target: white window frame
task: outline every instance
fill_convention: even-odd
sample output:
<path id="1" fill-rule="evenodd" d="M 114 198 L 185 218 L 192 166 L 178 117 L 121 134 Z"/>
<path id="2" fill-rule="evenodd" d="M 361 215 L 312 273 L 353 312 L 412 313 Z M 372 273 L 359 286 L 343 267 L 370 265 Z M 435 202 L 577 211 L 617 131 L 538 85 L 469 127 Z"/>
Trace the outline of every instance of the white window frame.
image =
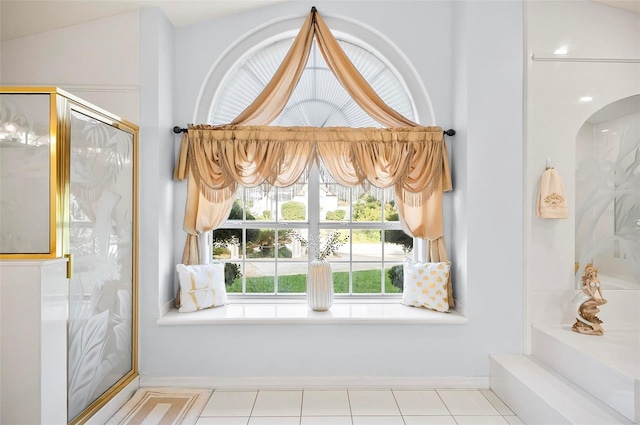
<path id="1" fill-rule="evenodd" d="M 308 212 L 307 221 L 296 222 L 292 221 L 285 222 L 279 221 L 277 215 L 273 221 L 255 220 L 227 220 L 219 229 L 243 229 L 243 238 L 246 242 L 246 229 L 275 229 L 276 235 L 280 229 L 308 229 L 309 235 L 318 235 L 322 229 L 335 229 L 348 230 L 351 236 L 351 232 L 355 230 L 382 230 L 381 246 L 382 254 L 380 262 L 371 260 L 371 264 L 381 264 L 380 293 L 353 293 L 353 264 L 367 264 L 367 261 L 353 261 L 350 257 L 349 261 L 333 261 L 329 259 L 331 263 L 349 264 L 349 288 L 348 293 L 336 293 L 335 298 L 360 299 L 379 299 L 383 298 L 394 299 L 401 297 L 401 293 L 385 293 L 385 272 L 386 266 L 400 265 L 400 261 L 385 261 L 385 251 L 384 231 L 402 229 L 399 221 L 382 221 L 386 199 L 381 202 L 381 221 L 375 222 L 334 221 L 320 221 L 320 192 L 321 182 L 317 168 L 314 164 L 309 173 L 308 182 Z M 306 294 L 294 293 L 280 293 L 278 289 L 278 245 L 274 249 L 274 258 L 262 260 L 248 260 L 244 251 L 240 259 L 214 260 L 212 256 L 213 247 L 212 238 L 213 232 L 208 232 L 207 237 L 200 240 L 204 243 L 202 250 L 204 255 L 203 262 L 218 261 L 242 264 L 242 293 L 229 292 L 229 297 L 237 299 L 295 299 L 304 298 Z M 274 293 L 246 293 L 246 266 L 247 262 L 275 262 L 274 283 Z M 313 255 L 308 255 L 307 264 L 314 260 Z M 414 238 L 414 253 L 416 244 L 419 239 Z M 351 211 L 353 211 L 353 202 L 351 202 Z M 279 214 L 279 208 L 276 208 L 276 214 Z M 242 245 L 246 252 L 246 243 Z M 349 249 L 351 256 L 354 250 Z M 347 243 L 351 243 L 351 237 Z"/>

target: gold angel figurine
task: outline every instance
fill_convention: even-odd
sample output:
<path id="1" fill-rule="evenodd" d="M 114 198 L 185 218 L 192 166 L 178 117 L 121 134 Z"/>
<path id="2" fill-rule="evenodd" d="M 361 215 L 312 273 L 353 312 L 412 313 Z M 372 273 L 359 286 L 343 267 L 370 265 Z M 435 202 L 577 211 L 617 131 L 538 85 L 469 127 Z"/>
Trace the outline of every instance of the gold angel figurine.
<path id="1" fill-rule="evenodd" d="M 582 278 L 582 291 L 575 296 L 573 300 L 576 322 L 573 326 L 572 330 L 579 333 L 590 335 L 603 335 L 602 321 L 596 315 L 599 311 L 598 306 L 608 303 L 602 296 L 598 274 L 598 269 L 589 263 L 585 268 L 584 274 Z"/>

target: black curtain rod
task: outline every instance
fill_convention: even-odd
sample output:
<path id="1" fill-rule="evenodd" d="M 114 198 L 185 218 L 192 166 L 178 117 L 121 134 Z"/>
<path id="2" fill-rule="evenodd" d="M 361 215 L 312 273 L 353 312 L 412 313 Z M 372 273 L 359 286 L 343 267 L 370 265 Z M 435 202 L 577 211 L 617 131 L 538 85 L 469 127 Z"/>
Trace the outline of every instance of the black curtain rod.
<path id="1" fill-rule="evenodd" d="M 184 133 L 188 131 L 188 129 L 186 128 L 182 128 L 178 126 L 174 126 L 173 128 L 173 132 L 176 134 Z M 449 130 L 444 130 L 443 133 L 448 136 L 454 136 L 456 133 L 457 132 L 453 129 L 447 129 Z"/>

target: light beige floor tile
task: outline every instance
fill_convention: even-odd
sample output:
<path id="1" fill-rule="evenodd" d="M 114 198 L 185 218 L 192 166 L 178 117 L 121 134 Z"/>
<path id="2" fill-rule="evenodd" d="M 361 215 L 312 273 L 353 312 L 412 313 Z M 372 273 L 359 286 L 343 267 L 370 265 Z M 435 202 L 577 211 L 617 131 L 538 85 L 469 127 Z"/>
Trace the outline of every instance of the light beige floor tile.
<path id="1" fill-rule="evenodd" d="M 516 416 L 508 407 L 493 391 L 489 390 L 480 390 L 482 394 L 486 397 L 493 406 L 501 415 L 505 416 L 509 415 L 510 416 Z"/>
<path id="2" fill-rule="evenodd" d="M 514 415 L 505 415 L 504 418 L 510 425 L 525 425 L 519 417 Z"/>
<path id="3" fill-rule="evenodd" d="M 214 391 L 207 404 L 199 416 L 222 416 L 226 417 L 231 416 L 241 416 L 250 417 L 258 391 Z"/>
<path id="4" fill-rule="evenodd" d="M 499 415 L 499 413 L 484 396 L 479 390 L 436 390 L 453 416 L 482 416 Z"/>
<path id="5" fill-rule="evenodd" d="M 302 395 L 303 390 L 284 390 L 280 391 L 260 390 L 258 393 L 251 417 L 258 416 L 301 416 Z"/>
<path id="6" fill-rule="evenodd" d="M 453 417 L 454 416 L 408 416 L 404 415 L 403 418 L 406 425 L 457 425 Z"/>
<path id="7" fill-rule="evenodd" d="M 303 393 L 302 416 L 350 416 L 351 412 L 349 402 L 349 397 L 346 390 L 325 391 L 323 390 L 305 390 Z"/>
<path id="8" fill-rule="evenodd" d="M 303 416 L 301 421 L 301 425 L 352 425 L 352 421 L 351 416 Z"/>
<path id="9" fill-rule="evenodd" d="M 436 391 L 414 391 L 394 390 L 393 393 L 403 416 L 410 415 L 450 415 L 450 413 Z"/>
<path id="10" fill-rule="evenodd" d="M 251 417 L 248 425 L 300 425 L 300 416 L 296 417 Z"/>
<path id="11" fill-rule="evenodd" d="M 196 425 L 247 425 L 250 417 L 200 417 L 196 423 Z"/>
<path id="12" fill-rule="evenodd" d="M 352 416 L 366 416 L 385 415 L 390 416 L 401 415 L 392 392 L 389 390 L 372 391 L 366 390 L 349 390 L 349 398 Z"/>
<path id="13" fill-rule="evenodd" d="M 508 422 L 501 416 L 453 416 L 458 425 L 508 425 Z"/>
<path id="14" fill-rule="evenodd" d="M 405 425 L 402 416 L 353 416 L 352 419 L 353 421 L 353 425 Z"/>

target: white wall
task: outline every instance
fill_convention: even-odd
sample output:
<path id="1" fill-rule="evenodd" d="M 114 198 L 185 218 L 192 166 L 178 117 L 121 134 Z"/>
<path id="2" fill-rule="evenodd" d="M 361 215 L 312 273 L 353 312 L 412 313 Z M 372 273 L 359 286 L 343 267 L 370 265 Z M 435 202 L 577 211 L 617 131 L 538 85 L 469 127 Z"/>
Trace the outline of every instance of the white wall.
<path id="1" fill-rule="evenodd" d="M 73 84 L 106 85 L 113 91 L 98 92 L 92 102 L 127 117 L 123 111 L 140 105 L 141 146 L 140 187 L 140 372 L 146 376 L 196 376 L 229 377 L 293 376 L 488 377 L 488 356 L 493 353 L 521 353 L 522 337 L 522 38 L 522 4 L 518 2 L 314 2 L 329 25 L 346 19 L 377 31 L 400 49 L 417 71 L 429 95 L 438 125 L 456 128 L 459 134 L 450 140 L 456 190 L 448 198 L 463 210 L 454 211 L 455 230 L 449 229 L 447 238 L 456 266 L 456 288 L 469 316 L 468 325 L 446 326 L 412 325 L 299 325 L 157 326 L 155 321 L 173 293 L 173 268 L 181 257 L 184 240 L 182 229 L 185 183 L 171 183 L 172 162 L 180 139 L 170 134 L 170 127 L 193 122 L 198 94 L 212 66 L 231 42 L 262 23 L 298 15 L 301 23 L 312 3 L 291 2 L 174 30 L 160 11 L 142 9 L 139 31 L 129 30 L 131 26 L 87 24 L 2 43 L 2 83 L 21 84 L 25 83 L 68 84 L 71 92 Z M 54 43 L 59 55 L 37 62 L 39 71 L 29 67 L 24 72 L 32 81 L 19 81 L 21 69 L 9 64 L 22 63 L 19 57 L 25 51 L 35 57 L 58 35 L 60 41 L 100 37 L 121 47 L 84 50 L 80 58 Z M 117 55 L 139 54 L 140 75 L 121 77 L 114 71 L 114 79 L 93 68 L 96 61 L 108 67 L 115 61 Z M 58 72 L 57 82 L 43 71 L 50 65 Z M 130 96 L 124 87 L 140 84 L 140 91 Z M 118 101 L 109 100 L 114 91 Z"/>
<path id="2" fill-rule="evenodd" d="M 167 304 L 173 300 L 173 272 L 176 262 L 172 250 L 176 233 L 180 233 L 181 227 L 175 227 L 173 213 L 174 198 L 172 177 L 175 141 L 172 133 L 174 108 L 173 91 L 173 72 L 175 61 L 173 42 L 173 26 L 159 9 L 142 9 L 141 14 L 141 104 L 140 143 L 140 258 L 139 271 L 140 293 L 140 365 L 141 371 L 147 358 L 156 355 L 150 338 L 154 338 L 155 321 Z"/>
<path id="3" fill-rule="evenodd" d="M 139 87 L 140 78 L 139 61 L 140 56 L 139 41 L 140 19 L 138 11 L 86 23 L 1 42 L 0 52 L 0 85 L 36 86 L 57 86 L 131 122 L 138 124 L 140 116 Z"/>
<path id="4" fill-rule="evenodd" d="M 465 104 L 456 106 L 456 125 L 463 136 L 454 138 L 453 167 L 457 168 L 456 155 L 466 156 L 466 163 L 455 174 L 469 190 L 452 195 L 466 199 L 467 232 L 458 233 L 460 257 L 468 259 L 467 287 L 467 310 L 471 322 L 463 326 L 383 325 L 278 325 L 154 326 L 151 317 L 143 317 L 143 345 L 140 373 L 147 376 L 226 377 L 303 376 L 488 377 L 488 356 L 492 353 L 516 353 L 521 351 L 522 338 L 522 91 L 522 5 L 517 2 L 491 2 L 454 4 L 440 2 L 314 2 L 330 27 L 337 19 L 350 19 L 381 32 L 402 51 L 417 70 L 430 96 L 438 123 L 446 127 L 454 121 L 454 100 Z M 297 15 L 302 22 L 311 5 L 292 2 L 176 30 L 175 47 L 174 124 L 183 125 L 194 121 L 198 96 L 211 68 L 228 46 L 261 23 Z M 185 183 L 175 183 L 175 230 L 182 226 Z M 453 37 L 459 30 L 466 48 L 454 62 Z M 454 96 L 452 73 L 469 82 L 465 91 Z M 185 237 L 178 233 L 174 245 L 174 259 L 179 261 Z M 496 203 L 509 205 L 496 213 Z M 462 17 L 468 26 L 463 32 L 460 28 Z"/>
<path id="5" fill-rule="evenodd" d="M 631 62 L 640 59 L 640 15 L 589 2 L 558 1 L 554 2 L 528 2 L 526 10 L 527 18 L 527 58 L 534 56 L 537 60 L 528 60 L 527 95 L 527 159 L 525 205 L 527 312 L 527 323 L 537 325 L 573 323 L 570 302 L 575 292 L 574 269 L 574 200 L 575 140 L 581 126 L 593 113 L 613 101 L 640 93 L 640 64 Z M 569 220 L 543 220 L 535 217 L 535 199 L 539 177 L 545 168 L 547 158 L 551 158 L 553 165 L 562 177 L 569 205 Z M 612 291 L 605 295 L 610 303 L 602 309 L 601 318 L 605 319 L 611 309 L 626 311 L 622 306 L 626 299 L 638 311 L 638 294 Z M 558 48 L 567 45 L 568 54 L 560 57 L 553 52 Z M 579 102 L 581 96 L 592 96 L 591 102 Z M 568 61 L 561 58 L 582 58 L 588 61 Z M 552 61 L 538 60 L 549 57 Z"/>

